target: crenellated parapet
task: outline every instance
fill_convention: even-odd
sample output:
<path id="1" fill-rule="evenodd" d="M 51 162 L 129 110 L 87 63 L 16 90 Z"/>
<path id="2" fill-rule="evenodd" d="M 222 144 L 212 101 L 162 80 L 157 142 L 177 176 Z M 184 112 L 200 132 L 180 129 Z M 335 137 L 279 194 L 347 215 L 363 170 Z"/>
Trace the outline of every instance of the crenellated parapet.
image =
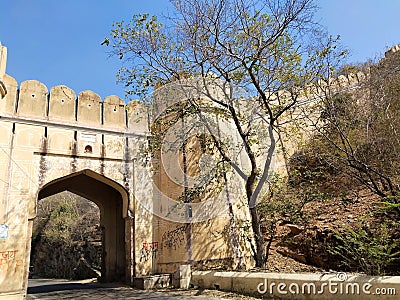
<path id="1" fill-rule="evenodd" d="M 188 79 L 178 83 L 174 82 L 158 88 L 152 95 L 150 108 L 138 100 L 132 101 L 127 104 L 117 96 L 109 96 L 104 99 L 94 92 L 89 90 L 81 92 L 77 95 L 71 88 L 63 85 L 53 87 L 49 89 L 42 83 L 36 80 L 27 80 L 18 85 L 17 81 L 9 75 L 5 74 L 2 81 L 7 92 L 0 103 L 0 115 L 72 125 L 100 129 L 122 133 L 148 133 L 150 123 L 169 107 L 182 100 L 193 98 L 199 99 L 207 95 L 217 98 L 224 96 L 225 86 L 220 82 L 216 83 L 215 78 L 207 78 L 205 82 Z M 337 93 L 357 87 L 369 78 L 369 74 L 359 72 L 340 76 L 324 81 L 320 81 L 304 88 L 301 92 L 301 102 L 309 102 L 319 98 L 329 92 Z M 395 45 L 390 52 L 398 51 L 399 47 Z M 277 93 L 285 96 L 285 91 Z"/>
<path id="2" fill-rule="evenodd" d="M 3 116 L 54 123 L 120 132 L 118 133 L 133 132 L 144 133 L 148 130 L 146 114 L 143 118 L 134 118 L 136 122 L 128 121 L 136 110 L 143 112 L 146 110 L 140 101 L 134 101 L 130 104 L 126 105 L 124 101 L 116 96 L 109 96 L 102 100 L 100 96 L 94 92 L 89 90 L 80 92 L 77 97 L 75 92 L 69 87 L 62 85 L 53 87 L 49 90 L 44 84 L 36 80 L 29 80 L 22 82 L 19 86 L 16 80 L 5 73 L 3 80 L 7 93 L 4 98 L 0 102 L 0 116 Z"/>
<path id="3" fill-rule="evenodd" d="M 302 105 L 318 101 L 327 97 L 329 97 L 335 94 L 350 91 L 358 88 L 362 85 L 365 84 L 370 76 L 369 74 L 361 72 L 355 73 L 350 73 L 346 75 L 340 75 L 334 78 L 329 78 L 325 80 L 320 80 L 304 87 L 299 89 L 298 92 L 299 97 L 297 100 L 297 105 Z M 282 100 L 286 98 L 291 102 L 291 95 L 288 91 L 285 90 L 276 92 L 273 97 L 279 98 Z"/>
<path id="4" fill-rule="evenodd" d="M 367 74 L 362 72 L 359 72 L 355 73 L 350 73 L 346 75 L 340 75 L 336 78 L 331 79 L 329 84 L 325 87 L 328 88 L 330 93 L 336 93 L 345 92 L 358 87 L 362 84 L 365 83 L 368 78 L 369 78 L 369 74 Z"/>

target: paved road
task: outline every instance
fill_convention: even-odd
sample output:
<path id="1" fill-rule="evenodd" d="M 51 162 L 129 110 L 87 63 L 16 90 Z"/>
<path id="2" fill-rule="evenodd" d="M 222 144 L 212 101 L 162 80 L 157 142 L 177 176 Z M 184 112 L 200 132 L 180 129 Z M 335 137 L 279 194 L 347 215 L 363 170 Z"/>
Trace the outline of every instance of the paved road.
<path id="1" fill-rule="evenodd" d="M 202 291 L 193 290 L 189 291 L 169 290 L 147 292 L 118 284 L 101 284 L 88 280 L 78 281 L 74 281 L 47 279 L 29 279 L 28 295 L 27 300 L 42 299 L 40 300 L 80 299 L 84 300 L 91 299 L 99 300 L 114 299 L 145 299 L 149 300 L 154 299 L 175 299 L 180 300 L 195 299 L 200 300 L 219 299 L 223 299 L 225 298 L 201 295 Z"/>

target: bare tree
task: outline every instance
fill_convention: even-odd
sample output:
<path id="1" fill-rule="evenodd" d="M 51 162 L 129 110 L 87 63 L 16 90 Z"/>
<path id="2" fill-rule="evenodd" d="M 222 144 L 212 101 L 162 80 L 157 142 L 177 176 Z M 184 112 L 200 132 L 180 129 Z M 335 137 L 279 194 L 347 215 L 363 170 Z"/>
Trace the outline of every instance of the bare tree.
<path id="1" fill-rule="evenodd" d="M 129 93 L 144 97 L 155 88 L 173 81 L 188 85 L 188 77 L 195 77 L 202 81 L 202 94 L 218 109 L 216 113 L 229 119 L 238 135 L 244 152 L 248 161 L 246 168 L 241 167 L 230 154 L 226 145 L 213 134 L 213 142 L 220 155 L 240 176 L 244 182 L 255 242 L 254 257 L 257 267 L 264 267 L 266 262 L 264 239 L 260 226 L 260 219 L 256 204 L 268 179 L 277 145 L 279 128 L 288 118 L 288 112 L 294 110 L 300 100 L 303 87 L 316 81 L 331 71 L 330 62 L 326 58 L 336 50 L 336 40 L 329 37 L 312 18 L 316 8 L 314 0 L 178 0 L 170 2 L 173 6 L 173 14 L 166 18 L 163 25 L 155 16 L 135 15 L 130 23 L 119 22 L 115 23 L 110 37 L 103 42 L 111 47 L 114 54 L 119 56 L 125 63 L 118 74 L 118 79 L 126 84 Z M 204 101 L 194 97 L 186 100 L 190 103 L 190 111 L 199 115 L 207 128 L 213 127 L 204 116 L 211 110 L 204 107 Z M 220 86 L 221 92 L 217 98 L 208 88 L 211 82 Z"/>

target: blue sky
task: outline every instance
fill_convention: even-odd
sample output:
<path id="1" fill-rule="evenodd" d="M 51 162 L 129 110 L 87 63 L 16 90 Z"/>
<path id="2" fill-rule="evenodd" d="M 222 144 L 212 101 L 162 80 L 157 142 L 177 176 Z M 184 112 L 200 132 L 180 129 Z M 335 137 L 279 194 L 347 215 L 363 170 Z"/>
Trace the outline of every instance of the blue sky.
<path id="1" fill-rule="evenodd" d="M 116 95 L 125 100 L 123 84 L 116 84 L 115 75 L 121 64 L 118 58 L 108 56 L 107 47 L 99 45 L 109 33 L 113 21 L 128 20 L 134 14 L 139 13 L 160 14 L 168 9 L 168 0 L 116 0 L 112 1 L 82 0 L 0 0 L 0 41 L 8 50 L 7 73 L 21 82 L 30 79 L 36 79 L 46 84 L 49 89 L 56 85 L 67 85 L 78 93 L 84 90 L 93 90 L 103 98 L 109 95 Z M 398 15 L 400 8 L 400 0 L 319 0 L 320 9 L 316 18 L 326 27 L 331 35 L 340 34 L 343 43 L 351 52 L 350 62 L 362 62 L 370 58 L 383 55 L 384 51 L 396 44 L 400 43 L 400 19 Z"/>

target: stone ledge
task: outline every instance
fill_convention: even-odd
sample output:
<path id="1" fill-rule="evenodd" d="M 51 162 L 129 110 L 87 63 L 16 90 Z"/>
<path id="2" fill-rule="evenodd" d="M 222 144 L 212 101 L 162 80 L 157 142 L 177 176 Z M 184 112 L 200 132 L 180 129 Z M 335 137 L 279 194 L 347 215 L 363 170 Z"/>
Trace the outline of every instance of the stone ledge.
<path id="1" fill-rule="evenodd" d="M 2 293 L 0 293 L 0 300 L 24 300 L 26 299 L 26 295 L 25 291 L 21 291 L 19 292 L 12 292 L 6 293 L 8 292 Z"/>
<path id="2" fill-rule="evenodd" d="M 82 122 L 75 121 L 74 123 L 70 123 L 62 121 L 49 120 L 45 118 L 41 119 L 40 118 L 11 115 L 0 112 L 0 119 L 7 122 L 25 124 L 27 125 L 44 126 L 70 130 L 76 130 L 84 132 L 106 134 L 123 136 L 124 137 L 147 137 L 151 133 L 145 132 L 134 132 L 127 129 L 123 130 L 114 129 L 101 126 L 93 126 L 80 123 Z"/>
<path id="3" fill-rule="evenodd" d="M 162 274 L 158 275 L 154 275 L 139 277 L 135 277 L 134 280 L 134 287 L 143 290 L 148 290 L 156 288 L 162 288 L 169 287 L 171 284 L 171 275 L 169 274 Z"/>
<path id="4" fill-rule="evenodd" d="M 398 299 L 400 292 L 400 276 L 377 276 L 355 275 L 340 273 L 336 274 L 332 273 L 322 274 L 293 274 L 271 273 L 233 272 L 197 271 L 192 272 L 191 284 L 204 289 L 214 289 L 256 296 L 271 297 L 275 299 L 306 299 L 343 300 Z"/>

